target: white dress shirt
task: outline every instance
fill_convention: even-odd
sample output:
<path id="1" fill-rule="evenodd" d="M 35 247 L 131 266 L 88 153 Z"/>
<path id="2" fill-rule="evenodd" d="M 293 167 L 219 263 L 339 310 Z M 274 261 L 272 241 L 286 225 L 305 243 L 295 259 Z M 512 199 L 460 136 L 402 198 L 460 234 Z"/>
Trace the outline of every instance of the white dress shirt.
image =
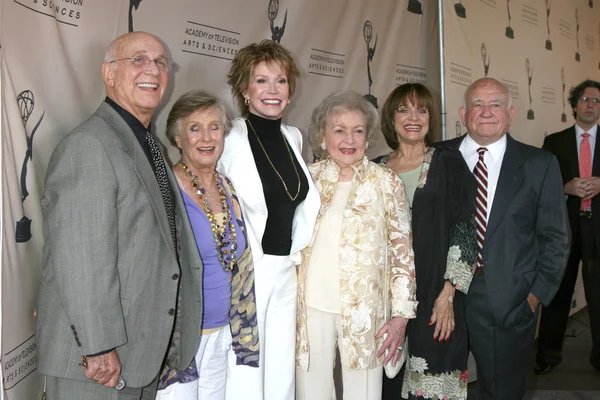
<path id="1" fill-rule="evenodd" d="M 588 138 L 590 144 L 591 158 L 592 165 L 593 165 L 594 151 L 598 125 L 594 124 L 592 128 L 587 131 L 585 131 L 575 123 L 576 138 L 577 144 L 577 155 L 579 161 L 580 153 L 580 147 L 583 140 L 582 134 L 586 132 L 590 135 Z"/>
<path id="2" fill-rule="evenodd" d="M 459 149 L 470 170 L 473 171 L 478 160 L 479 156 L 477 149 L 481 147 L 485 147 L 488 151 L 484 152 L 484 161 L 486 165 L 488 173 L 487 202 L 486 222 L 488 221 L 492 208 L 494 198 L 502 163 L 506 148 L 506 135 L 504 135 L 497 141 L 486 146 L 481 146 L 478 144 L 467 134 L 461 144 Z"/>

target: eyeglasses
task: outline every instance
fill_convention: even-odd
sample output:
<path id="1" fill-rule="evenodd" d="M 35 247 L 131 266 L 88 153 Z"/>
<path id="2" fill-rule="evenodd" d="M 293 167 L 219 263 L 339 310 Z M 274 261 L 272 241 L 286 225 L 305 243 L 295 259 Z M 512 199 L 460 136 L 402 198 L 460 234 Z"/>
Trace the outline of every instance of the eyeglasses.
<path id="1" fill-rule="evenodd" d="M 140 56 L 136 57 L 133 57 L 117 59 L 107 62 L 111 64 L 115 62 L 122 61 L 130 61 L 132 65 L 138 68 L 147 68 L 151 62 L 154 62 L 159 70 L 166 72 L 173 68 L 176 64 L 169 63 L 167 59 L 163 58 L 151 59 L 146 56 Z"/>
<path id="2" fill-rule="evenodd" d="M 580 98 L 581 103 L 582 102 L 587 103 L 590 101 L 594 104 L 599 104 L 600 102 L 600 98 L 594 97 L 590 97 L 584 96 Z"/>

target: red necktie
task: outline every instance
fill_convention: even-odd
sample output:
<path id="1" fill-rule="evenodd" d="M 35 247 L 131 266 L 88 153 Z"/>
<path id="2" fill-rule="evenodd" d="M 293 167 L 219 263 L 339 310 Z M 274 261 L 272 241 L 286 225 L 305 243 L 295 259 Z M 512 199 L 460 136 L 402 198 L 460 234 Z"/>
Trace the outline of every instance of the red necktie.
<path id="1" fill-rule="evenodd" d="M 590 134 L 586 132 L 582 134 L 583 139 L 580 146 L 579 163 L 579 170 L 581 178 L 588 178 L 592 176 L 592 168 L 591 151 L 589 139 Z M 586 211 L 590 208 L 591 204 L 591 200 L 587 200 L 581 199 L 581 210 Z"/>
<path id="2" fill-rule="evenodd" d="M 487 166 L 484 161 L 484 155 L 487 150 L 485 147 L 481 147 L 477 149 L 479 156 L 478 161 L 473 171 L 477 184 L 476 209 L 476 217 L 477 239 L 478 248 L 477 255 L 477 267 L 483 267 L 483 260 L 482 255 L 487 223 L 487 198 L 488 176 Z"/>

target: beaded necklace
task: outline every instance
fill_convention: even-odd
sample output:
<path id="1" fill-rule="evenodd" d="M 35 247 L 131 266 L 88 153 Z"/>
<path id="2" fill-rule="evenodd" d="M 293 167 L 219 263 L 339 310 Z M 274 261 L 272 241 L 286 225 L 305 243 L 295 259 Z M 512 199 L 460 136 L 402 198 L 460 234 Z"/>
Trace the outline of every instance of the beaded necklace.
<path id="1" fill-rule="evenodd" d="M 219 226 L 213 213 L 210 208 L 206 194 L 206 190 L 200 185 L 198 176 L 194 174 L 184 162 L 181 158 L 178 162 L 189 177 L 198 199 L 202 205 L 209 221 L 216 246 L 218 258 L 221 265 L 226 272 L 231 272 L 236 262 L 237 241 L 235 228 L 225 192 L 221 184 L 216 171 L 214 173 L 214 177 L 216 182 L 220 197 L 223 216 L 223 227 Z"/>

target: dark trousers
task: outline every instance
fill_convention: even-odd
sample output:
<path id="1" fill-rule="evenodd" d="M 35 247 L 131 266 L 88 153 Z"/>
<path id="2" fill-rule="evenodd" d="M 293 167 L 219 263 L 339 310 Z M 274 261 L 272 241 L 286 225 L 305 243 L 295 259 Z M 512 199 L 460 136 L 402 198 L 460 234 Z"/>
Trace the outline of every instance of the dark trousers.
<path id="1" fill-rule="evenodd" d="M 406 364 L 405 364 L 399 372 L 395 378 L 391 379 L 386 376 L 384 372 L 383 376 L 382 400 L 397 400 L 401 398 L 401 394 L 402 390 Z"/>
<path id="2" fill-rule="evenodd" d="M 155 399 L 158 382 L 158 376 L 154 379 L 152 383 L 146 387 L 142 388 L 132 388 L 126 387 L 120 391 L 100 385 L 90 380 L 82 381 L 46 376 L 46 394 L 48 400 L 79 400 L 83 399 L 90 400 L 153 400 Z"/>
<path id="3" fill-rule="evenodd" d="M 532 311 L 526 299 L 515 310 L 514 326 L 509 327 L 499 326 L 496 322 L 493 315 L 484 276 L 475 275 L 468 291 L 465 314 L 469 337 L 469 345 L 476 362 L 477 372 L 477 400 L 518 400 L 523 399 L 526 387 L 526 379 L 530 364 L 538 313 Z"/>
<path id="4" fill-rule="evenodd" d="M 539 332 L 537 360 L 541 363 L 547 363 L 553 366 L 558 365 L 562 360 L 562 346 L 569 316 L 574 289 L 576 283 L 580 261 L 583 262 L 582 272 L 586 299 L 588 305 L 593 343 L 590 358 L 590 362 L 596 369 L 600 371 L 600 256 L 598 247 L 595 243 L 593 222 L 591 218 L 580 217 L 577 232 L 573 232 L 571 252 L 563 280 L 556 295 L 548 307 L 543 307 Z"/>

